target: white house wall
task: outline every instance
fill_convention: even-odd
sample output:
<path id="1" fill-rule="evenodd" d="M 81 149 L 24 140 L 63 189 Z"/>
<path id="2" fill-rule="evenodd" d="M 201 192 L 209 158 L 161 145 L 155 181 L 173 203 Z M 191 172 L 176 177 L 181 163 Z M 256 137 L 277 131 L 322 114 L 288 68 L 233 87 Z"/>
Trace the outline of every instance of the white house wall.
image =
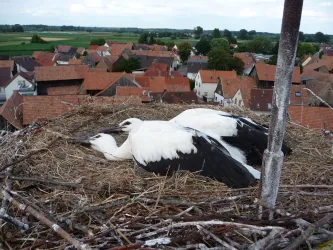
<path id="1" fill-rule="evenodd" d="M 215 93 L 215 97 L 214 102 L 221 104 L 223 104 L 224 98 L 223 96 L 217 93 Z"/>
<path id="2" fill-rule="evenodd" d="M 218 83 L 202 83 L 200 73 L 198 73 L 195 79 L 195 87 L 198 98 L 203 99 L 203 96 L 206 96 L 208 102 L 209 101 L 214 101 L 215 96 L 214 94 Z"/>
<path id="3" fill-rule="evenodd" d="M 187 73 L 187 77 L 192 80 L 196 80 L 195 79 L 198 73 Z"/>
<path id="4" fill-rule="evenodd" d="M 29 82 L 26 79 L 19 75 L 20 76 L 18 76 L 13 80 L 11 82 L 5 89 L 5 96 L 7 100 L 12 96 L 14 90 L 19 90 L 20 86 L 22 85 L 24 81 L 27 83 Z"/>
<path id="5" fill-rule="evenodd" d="M 240 90 L 238 88 L 238 90 L 235 95 L 232 99 L 232 103 L 237 106 L 244 108 L 245 107 L 244 104 L 243 98 Z"/>

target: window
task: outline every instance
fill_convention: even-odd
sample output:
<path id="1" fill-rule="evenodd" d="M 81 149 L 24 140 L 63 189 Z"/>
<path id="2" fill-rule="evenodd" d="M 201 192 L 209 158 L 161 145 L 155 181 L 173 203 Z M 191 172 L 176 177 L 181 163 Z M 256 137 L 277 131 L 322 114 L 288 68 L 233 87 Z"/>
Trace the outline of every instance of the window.
<path id="1" fill-rule="evenodd" d="M 208 92 L 204 92 L 204 95 L 207 96 L 208 94 Z"/>
<path id="2" fill-rule="evenodd" d="M 258 102 L 256 106 L 258 107 L 256 108 L 260 108 L 260 104 Z"/>
<path id="3" fill-rule="evenodd" d="M 300 91 L 296 91 L 295 93 L 296 97 L 301 97 L 301 95 Z"/>
<path id="4" fill-rule="evenodd" d="M 237 97 L 234 101 L 234 104 L 237 105 Z"/>
<path id="5" fill-rule="evenodd" d="M 200 95 L 200 91 L 199 90 L 198 95 Z"/>
<path id="6" fill-rule="evenodd" d="M 239 100 L 239 102 L 238 106 L 241 106 L 242 102 L 242 100 Z"/>
<path id="7" fill-rule="evenodd" d="M 272 104 L 270 103 L 268 103 L 268 109 L 272 109 Z"/>
<path id="8" fill-rule="evenodd" d="M 18 85 L 23 85 L 23 80 L 19 80 L 18 83 Z"/>
<path id="9" fill-rule="evenodd" d="M 215 100 L 217 100 L 217 97 L 215 97 Z"/>

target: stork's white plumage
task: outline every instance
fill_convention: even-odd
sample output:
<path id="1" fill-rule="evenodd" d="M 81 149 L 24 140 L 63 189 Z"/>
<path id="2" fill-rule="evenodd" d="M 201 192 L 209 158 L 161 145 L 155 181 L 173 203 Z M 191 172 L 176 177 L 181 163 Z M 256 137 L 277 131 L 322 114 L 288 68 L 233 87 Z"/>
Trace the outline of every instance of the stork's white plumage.
<path id="1" fill-rule="evenodd" d="M 141 121 L 137 119 L 128 119 L 121 124 L 122 129 L 130 131 L 128 138 L 125 142 L 126 146 L 116 147 L 114 142 L 107 153 L 111 158 L 104 154 L 108 159 L 112 160 L 126 157 L 131 152 L 136 163 L 148 171 L 163 174 L 170 174 L 175 171 L 180 170 L 187 170 L 193 172 L 199 172 L 203 175 L 216 179 L 223 182 L 232 187 L 246 187 L 252 184 L 255 180 L 254 176 L 239 162 L 233 158 L 223 145 L 213 138 L 199 131 L 190 128 L 186 128 L 170 122 L 164 121 Z M 104 145 L 95 146 L 100 142 L 104 144 L 107 140 L 97 139 L 105 137 L 100 135 L 102 137 L 96 138 L 92 141 L 95 148 L 104 150 Z"/>

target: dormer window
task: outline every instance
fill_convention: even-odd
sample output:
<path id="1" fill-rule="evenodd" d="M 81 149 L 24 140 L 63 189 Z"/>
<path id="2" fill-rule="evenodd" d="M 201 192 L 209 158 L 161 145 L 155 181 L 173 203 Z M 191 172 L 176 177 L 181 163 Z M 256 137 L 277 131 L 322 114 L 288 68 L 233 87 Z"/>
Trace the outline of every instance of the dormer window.
<path id="1" fill-rule="evenodd" d="M 295 93 L 296 97 L 301 97 L 301 92 L 300 91 L 296 91 Z"/>

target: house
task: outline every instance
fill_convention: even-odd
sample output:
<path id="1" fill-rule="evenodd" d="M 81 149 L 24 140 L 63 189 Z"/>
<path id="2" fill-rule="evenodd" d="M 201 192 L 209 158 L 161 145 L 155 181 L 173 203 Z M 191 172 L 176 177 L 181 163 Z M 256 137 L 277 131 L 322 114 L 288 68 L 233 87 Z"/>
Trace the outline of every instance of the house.
<path id="1" fill-rule="evenodd" d="M 198 99 L 195 92 L 169 92 L 165 91 L 167 92 L 153 93 L 151 94 L 152 98 L 153 101 L 159 103 L 178 104 L 198 104 Z"/>
<path id="2" fill-rule="evenodd" d="M 226 71 L 206 70 L 200 70 L 195 79 L 195 88 L 197 95 L 199 99 L 203 99 L 205 101 L 213 101 L 215 98 L 214 92 L 215 92 L 217 85 L 220 81 L 220 79 L 224 78 L 225 77 L 236 77 L 237 75 L 235 71 Z"/>
<path id="3" fill-rule="evenodd" d="M 171 67 L 172 69 L 176 69 L 179 64 L 180 66 L 180 58 L 174 52 L 168 51 L 154 51 L 136 50 L 132 50 L 131 53 L 141 58 L 147 57 L 162 58 L 162 57 L 165 58 L 165 57 L 174 59 Z"/>
<path id="4" fill-rule="evenodd" d="M 255 77 L 258 89 L 259 88 L 272 88 L 274 87 L 275 77 L 276 67 L 275 65 L 261 64 L 256 64 L 251 73 L 249 74 L 254 77 Z M 301 83 L 300 72 L 300 67 L 294 67 L 294 71 L 292 80 L 292 84 L 299 84 Z"/>
<path id="5" fill-rule="evenodd" d="M 251 77 L 243 76 L 234 76 L 232 77 L 220 77 L 219 83 L 218 83 L 214 93 L 214 98 L 215 96 L 214 102 L 216 102 L 223 106 L 237 106 L 241 108 L 251 108 L 251 91 L 256 85 L 255 79 Z"/>
<path id="6" fill-rule="evenodd" d="M 170 68 L 168 64 L 163 63 L 159 63 L 155 60 L 151 66 L 147 69 L 144 75 L 147 76 L 168 76 L 170 72 Z"/>
<path id="7" fill-rule="evenodd" d="M 28 125 L 38 120 L 54 118 L 60 116 L 69 111 L 74 109 L 80 105 L 80 98 L 84 96 L 74 95 L 55 95 L 53 96 L 23 96 L 22 112 L 23 114 L 23 125 Z"/>
<path id="8" fill-rule="evenodd" d="M 322 56 L 322 60 L 321 61 L 328 69 L 330 74 L 333 74 L 333 56 Z"/>
<path id="9" fill-rule="evenodd" d="M 327 107 L 321 107 L 301 106 L 289 106 L 288 109 L 288 113 L 291 121 L 305 127 L 316 130 L 320 130 L 322 129 L 327 130 L 332 132 L 333 130 L 333 112 Z"/>
<path id="10" fill-rule="evenodd" d="M 165 90 L 169 92 L 190 92 L 190 83 L 188 78 L 186 77 L 174 77 L 156 76 L 158 77 L 151 76 L 153 77 L 145 76 L 137 76 L 133 82 L 137 84 L 137 85 L 150 91 L 154 93 L 156 92 L 160 93 L 165 91 Z"/>
<path id="11" fill-rule="evenodd" d="M 12 131 L 17 129 L 21 129 L 23 128 L 22 121 L 22 111 L 23 97 L 18 91 L 14 91 L 13 95 L 1 106 L 0 111 L 0 129 Z"/>
<path id="12" fill-rule="evenodd" d="M 268 62 L 270 58 L 274 56 L 275 55 L 270 55 L 258 54 L 254 54 L 253 56 L 255 60 L 255 62 L 257 62 L 261 60 L 264 62 Z"/>
<path id="13" fill-rule="evenodd" d="M 101 95 L 102 96 L 112 96 L 116 94 L 116 86 L 136 86 L 132 81 L 125 77 L 127 73 L 109 72 L 89 72 L 86 77 L 81 86 L 79 92 L 81 94 L 87 94 L 97 96 Z"/>
<path id="14" fill-rule="evenodd" d="M 77 95 L 79 94 L 80 86 L 73 85 L 75 86 L 64 86 L 50 87 L 47 89 L 48 93 L 49 96 L 58 95 Z"/>
<path id="15" fill-rule="evenodd" d="M 69 86 L 80 86 L 82 83 L 89 69 L 87 65 L 70 65 L 68 66 L 60 66 L 38 67 L 35 70 L 35 79 L 37 83 L 37 91 L 38 95 L 47 95 L 48 93 L 47 89 L 50 87 Z"/>
<path id="16" fill-rule="evenodd" d="M 134 44 L 133 46 L 133 50 L 151 50 L 153 49 L 146 44 Z"/>
<path id="17" fill-rule="evenodd" d="M 234 53 L 234 57 L 238 57 L 239 58 L 243 61 L 244 65 L 244 75 L 249 75 L 253 68 L 255 63 L 253 58 L 251 54 L 246 52 L 247 53 Z"/>
<path id="18" fill-rule="evenodd" d="M 200 70 L 207 70 L 208 68 L 208 62 L 188 62 L 187 67 L 187 77 L 192 80 L 196 80 L 195 79 L 197 75 Z"/>
<path id="19" fill-rule="evenodd" d="M 325 66 L 324 60 L 320 60 L 316 61 L 312 63 L 306 65 L 303 70 L 305 72 L 312 70 L 322 73 L 329 74 L 329 70 L 327 66 L 326 64 Z"/>
<path id="20" fill-rule="evenodd" d="M 18 73 L 23 72 L 33 72 L 35 68 L 41 66 L 41 64 L 40 64 L 31 57 L 27 56 L 24 56 L 20 57 L 15 57 L 14 59 L 15 65 L 16 63 Z"/>
<path id="21" fill-rule="evenodd" d="M 20 91 L 18 92 L 22 95 L 37 95 L 37 91 L 36 84 L 33 82 L 35 81 L 32 76 L 28 75 L 23 72 L 19 72 L 21 73 L 17 73 L 14 77 L 9 80 L 6 87 L 5 88 L 5 95 L 7 100 L 12 96 L 15 91 Z"/>
<path id="22" fill-rule="evenodd" d="M 35 51 L 32 56 L 32 58 L 34 58 L 36 62 L 40 64 L 42 66 L 53 66 L 55 64 L 56 56 L 54 53 L 48 52 Z"/>
<path id="23" fill-rule="evenodd" d="M 96 66 L 96 68 L 100 68 L 105 69 L 110 72 L 113 70 L 114 63 L 119 59 L 119 56 L 105 56 L 101 58 L 99 62 Z"/>
<path id="24" fill-rule="evenodd" d="M 162 57 L 144 56 L 135 56 L 139 59 L 140 63 L 140 69 L 136 69 L 140 71 L 145 71 L 152 66 L 154 62 L 162 63 L 163 64 L 167 64 L 171 71 L 172 69 L 173 71 L 174 62 L 174 58 L 172 57 Z"/>
<path id="25" fill-rule="evenodd" d="M 98 46 L 96 49 L 96 51 L 99 55 L 100 56 L 106 56 L 111 55 L 109 51 L 109 48 L 107 47 L 102 46 Z"/>
<path id="26" fill-rule="evenodd" d="M 94 67 L 100 62 L 101 58 L 101 57 L 97 52 L 93 52 L 88 55 L 82 60 L 82 64 L 84 65 L 88 65 L 90 67 Z"/>
<path id="27" fill-rule="evenodd" d="M 98 45 L 89 45 L 88 49 L 93 51 L 97 51 L 95 50 L 100 46 Z"/>
<path id="28" fill-rule="evenodd" d="M 112 50 L 132 50 L 133 48 L 133 43 L 112 43 L 111 47 L 109 48 Z"/>
<path id="29" fill-rule="evenodd" d="M 86 50 L 84 47 L 79 47 L 76 51 L 76 53 L 80 55 L 84 55 L 84 54 Z"/>
<path id="30" fill-rule="evenodd" d="M 10 68 L 11 71 L 14 76 L 17 72 L 17 67 L 14 61 L 15 60 L 1 60 L 0 63 L 0 68 Z"/>
<path id="31" fill-rule="evenodd" d="M 5 102 L 6 98 L 6 96 L 5 89 L 8 84 L 13 76 L 12 73 L 11 68 L 9 67 L 3 67 L 1 68 L 0 69 L 0 103 L 1 103 Z"/>
<path id="32" fill-rule="evenodd" d="M 250 109 L 256 113 L 258 113 L 267 114 L 271 112 L 272 108 L 273 93 L 273 89 L 264 89 L 252 88 L 250 92 L 250 98 L 251 102 L 250 105 Z"/>
<path id="33" fill-rule="evenodd" d="M 165 46 L 155 44 L 153 45 L 148 45 L 149 48 L 151 48 L 151 50 L 156 51 L 167 51 L 167 47 Z"/>
<path id="34" fill-rule="evenodd" d="M 69 59 L 68 64 L 71 65 L 82 65 L 82 60 L 80 59 Z"/>
<path id="35" fill-rule="evenodd" d="M 0 60 L 12 60 L 10 55 L 0 55 Z"/>
<path id="36" fill-rule="evenodd" d="M 202 56 L 198 55 L 200 56 L 193 56 L 189 58 L 188 63 L 191 62 L 195 62 L 208 63 L 208 56 Z"/>
<path id="37" fill-rule="evenodd" d="M 64 65 L 69 63 L 67 62 L 71 59 L 76 59 L 75 57 L 76 53 L 76 49 L 71 46 L 58 45 L 55 50 L 55 52 L 57 55 L 58 56 L 56 60 L 57 62 L 57 64 Z"/>

